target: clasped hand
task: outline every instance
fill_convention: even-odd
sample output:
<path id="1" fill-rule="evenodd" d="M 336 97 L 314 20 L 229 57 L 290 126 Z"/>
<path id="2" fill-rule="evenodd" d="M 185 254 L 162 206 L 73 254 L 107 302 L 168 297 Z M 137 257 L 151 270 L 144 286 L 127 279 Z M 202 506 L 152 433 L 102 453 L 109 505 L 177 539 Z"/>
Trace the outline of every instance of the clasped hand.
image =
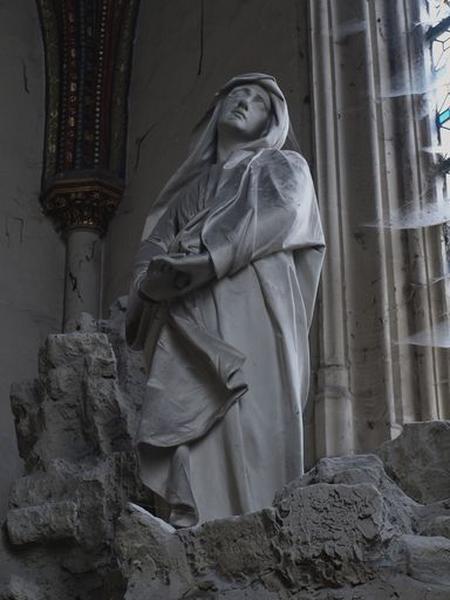
<path id="1" fill-rule="evenodd" d="M 184 294 L 208 282 L 214 276 L 214 272 L 211 260 L 208 254 L 193 255 L 175 254 L 158 256 L 152 259 L 149 264 L 146 277 L 141 285 L 141 290 L 146 296 L 155 301 L 159 301 L 174 298 Z"/>

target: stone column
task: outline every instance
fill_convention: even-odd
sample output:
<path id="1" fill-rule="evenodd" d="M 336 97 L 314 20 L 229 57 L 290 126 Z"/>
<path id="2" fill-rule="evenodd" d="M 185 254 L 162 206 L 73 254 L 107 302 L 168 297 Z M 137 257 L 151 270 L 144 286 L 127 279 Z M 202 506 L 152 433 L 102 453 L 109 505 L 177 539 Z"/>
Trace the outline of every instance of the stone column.
<path id="1" fill-rule="evenodd" d="M 435 227 L 401 230 L 391 226 L 392 216 L 402 210 L 413 210 L 426 202 L 435 202 L 432 164 L 422 148 L 431 145 L 432 120 L 425 109 L 424 98 L 415 92 L 424 82 L 417 79 L 425 68 L 423 30 L 417 25 L 420 21 L 419 2 L 403 3 L 380 0 L 335 2 L 328 0 L 310 0 L 312 77 L 315 135 L 315 166 L 318 192 L 328 249 L 322 281 L 322 294 L 319 314 L 321 335 L 319 385 L 316 401 L 316 435 L 318 456 L 367 451 L 399 433 L 405 421 L 443 418 L 442 399 L 448 392 L 448 371 L 441 350 L 431 347 L 418 347 L 403 343 L 408 337 L 434 323 L 447 311 L 444 285 L 431 285 L 433 277 L 445 271 L 441 230 Z"/>
<path id="2" fill-rule="evenodd" d="M 121 200 L 124 188 L 127 120 L 127 103 L 133 39 L 139 0 L 88 0 L 90 2 L 37 0 L 41 19 L 46 59 L 47 106 L 45 159 L 41 200 L 45 213 L 52 218 L 67 244 L 66 279 L 64 302 L 64 332 L 87 327 L 85 323 L 94 323 L 99 316 L 102 269 L 102 237 Z"/>
<path id="3" fill-rule="evenodd" d="M 333 41 L 330 32 L 331 24 L 327 1 L 311 2 L 311 37 L 313 41 L 312 62 L 312 80 L 314 107 L 315 170 L 322 217 L 326 233 L 327 247 L 321 284 L 320 337 L 320 367 L 318 375 L 318 391 L 315 408 L 316 426 L 316 452 L 321 456 L 350 453 L 353 449 L 352 412 L 346 351 L 345 310 L 344 289 L 342 283 L 344 279 L 344 268 L 342 239 L 344 235 L 340 214 L 341 200 L 338 185 L 339 177 L 338 143 L 335 122 L 336 115 L 334 89 L 334 77 L 332 61 Z"/>
<path id="4" fill-rule="evenodd" d="M 61 175 L 51 181 L 50 185 L 44 190 L 43 203 L 45 212 L 59 224 L 66 243 L 66 274 L 64 304 L 64 331 L 95 328 L 94 322 L 99 316 L 101 289 L 102 257 L 102 236 L 120 201 L 123 191 L 123 184 L 120 180 L 106 179 L 101 180 L 99 176 L 91 177 L 85 172 L 79 171 Z"/>
<path id="5" fill-rule="evenodd" d="M 81 325 L 76 322 L 82 313 L 87 313 L 97 319 L 99 315 L 101 261 L 101 240 L 96 232 L 87 230 L 72 230 L 66 234 L 67 249 L 66 254 L 65 310 L 64 319 L 64 331 L 76 330 Z"/>

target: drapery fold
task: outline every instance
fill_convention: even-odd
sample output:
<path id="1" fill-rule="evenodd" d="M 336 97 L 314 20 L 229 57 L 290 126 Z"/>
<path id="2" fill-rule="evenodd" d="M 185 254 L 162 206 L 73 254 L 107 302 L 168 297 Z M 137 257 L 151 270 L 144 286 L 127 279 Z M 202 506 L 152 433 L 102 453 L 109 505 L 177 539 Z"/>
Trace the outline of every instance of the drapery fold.
<path id="1" fill-rule="evenodd" d="M 295 152 L 265 149 L 224 166 L 212 188 L 209 173 L 191 182 L 163 214 L 153 232 L 142 244 L 137 260 L 128 308 L 127 335 L 130 344 L 145 351 L 150 368 L 146 395 L 137 442 L 141 458 L 141 470 L 144 482 L 173 506 L 172 524 L 192 524 L 209 516 L 210 509 L 205 504 L 205 497 L 216 495 L 209 489 L 198 489 L 199 474 L 208 451 L 213 458 L 217 447 L 217 468 L 222 470 L 223 489 L 217 491 L 217 517 L 256 509 L 269 503 L 276 489 L 302 472 L 302 407 L 306 403 L 309 379 L 308 335 L 323 256 L 324 242 L 311 176 L 306 161 Z M 168 302 L 156 303 L 145 301 L 139 291 L 148 265 L 154 256 L 187 251 L 209 254 L 214 266 L 215 277 L 208 284 Z M 229 474 L 233 451 L 245 457 L 243 474 Z M 222 448 L 225 458 L 220 458 L 219 439 L 225 435 L 230 439 L 236 438 L 232 448 Z M 246 499 L 235 505 L 233 498 L 220 499 L 228 494 Z M 246 491 L 250 482 L 259 493 L 251 496 Z M 182 473 L 178 488 L 174 472 Z M 265 471 L 258 474 L 258 461 Z"/>

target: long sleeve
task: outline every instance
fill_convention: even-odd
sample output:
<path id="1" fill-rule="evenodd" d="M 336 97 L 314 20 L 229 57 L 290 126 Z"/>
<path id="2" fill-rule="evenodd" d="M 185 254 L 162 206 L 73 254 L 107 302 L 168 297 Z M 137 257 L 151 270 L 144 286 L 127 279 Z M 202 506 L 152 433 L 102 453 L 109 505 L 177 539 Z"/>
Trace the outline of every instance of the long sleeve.
<path id="1" fill-rule="evenodd" d="M 170 246 L 177 233 L 177 218 L 176 207 L 173 202 L 159 220 L 149 237 L 142 241 L 135 259 L 128 299 L 126 326 L 126 336 L 127 342 L 134 350 L 141 350 L 152 322 L 156 322 L 161 311 L 159 304 L 143 298 L 140 292 L 140 288 L 146 276 L 148 265 L 153 257 L 167 254 Z"/>
<path id="2" fill-rule="evenodd" d="M 137 291 L 140 283 L 145 276 L 146 271 L 151 259 L 157 256 L 166 255 L 169 251 L 170 246 L 176 236 L 178 229 L 178 223 L 176 207 L 175 203 L 173 203 L 164 213 L 149 236 L 142 241 L 135 259 L 133 271 L 133 281 L 134 287 Z"/>

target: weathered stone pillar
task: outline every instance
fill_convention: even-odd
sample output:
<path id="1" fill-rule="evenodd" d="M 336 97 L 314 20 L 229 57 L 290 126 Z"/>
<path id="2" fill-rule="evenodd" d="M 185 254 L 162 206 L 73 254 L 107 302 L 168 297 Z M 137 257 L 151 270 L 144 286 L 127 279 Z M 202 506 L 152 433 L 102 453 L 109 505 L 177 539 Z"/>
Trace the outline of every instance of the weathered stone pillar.
<path id="1" fill-rule="evenodd" d="M 43 178 L 42 203 L 45 213 L 54 220 L 67 243 L 66 276 L 64 303 L 64 330 L 69 331 L 81 328 L 82 313 L 87 313 L 95 319 L 99 317 L 102 263 L 102 237 L 121 200 L 124 188 L 128 85 L 138 0 L 67 0 L 60 2 L 49 0 L 38 0 L 45 47 L 47 92 L 46 152 Z"/>
<path id="2" fill-rule="evenodd" d="M 107 179 L 104 175 L 97 173 L 93 175 L 80 171 L 73 171 L 54 178 L 45 190 L 43 201 L 45 210 L 60 226 L 66 242 L 66 274 L 64 304 L 64 331 L 72 331 L 82 327 L 81 314 L 87 313 L 96 320 L 99 315 L 101 289 L 102 255 L 102 236 L 121 199 L 124 184 L 119 180 Z"/>
<path id="3" fill-rule="evenodd" d="M 316 449 L 318 456 L 369 450 L 399 433 L 406 421 L 444 418 L 443 399 L 448 393 L 448 369 L 439 348 L 428 346 L 419 347 L 404 343 L 411 335 L 435 324 L 447 310 L 444 284 L 432 285 L 433 279 L 446 270 L 441 228 L 418 227 L 406 230 L 392 225 L 392 217 L 400 211 L 411 211 L 436 200 L 432 162 L 422 148 L 432 144 L 432 122 L 423 97 L 416 90 L 423 90 L 426 63 L 424 52 L 424 32 L 420 25 L 420 2 L 400 3 L 383 0 L 334 2 L 329 0 L 310 0 L 312 77 L 315 135 L 315 166 L 319 199 L 327 243 L 320 309 L 320 365 L 316 403 Z"/>
<path id="4" fill-rule="evenodd" d="M 312 80 L 314 107 L 315 170 L 322 217 L 326 233 L 327 249 L 322 276 L 320 322 L 320 365 L 315 409 L 316 425 L 316 451 L 319 457 L 348 453 L 353 450 L 352 413 L 346 347 L 344 281 L 344 264 L 342 240 L 345 234 L 340 213 L 342 207 L 339 195 L 339 163 L 337 131 L 335 125 L 336 118 L 334 66 L 332 61 L 333 51 L 332 25 L 328 2 L 320 0 L 310 3 L 312 52 Z"/>
<path id="5" fill-rule="evenodd" d="M 66 260 L 65 305 L 64 326 L 65 330 L 75 330 L 77 326 L 76 322 L 79 315 L 85 312 L 97 318 L 99 313 L 100 288 L 101 256 L 101 242 L 97 233 L 93 231 L 76 229 L 68 232 L 66 238 L 67 247 Z"/>

